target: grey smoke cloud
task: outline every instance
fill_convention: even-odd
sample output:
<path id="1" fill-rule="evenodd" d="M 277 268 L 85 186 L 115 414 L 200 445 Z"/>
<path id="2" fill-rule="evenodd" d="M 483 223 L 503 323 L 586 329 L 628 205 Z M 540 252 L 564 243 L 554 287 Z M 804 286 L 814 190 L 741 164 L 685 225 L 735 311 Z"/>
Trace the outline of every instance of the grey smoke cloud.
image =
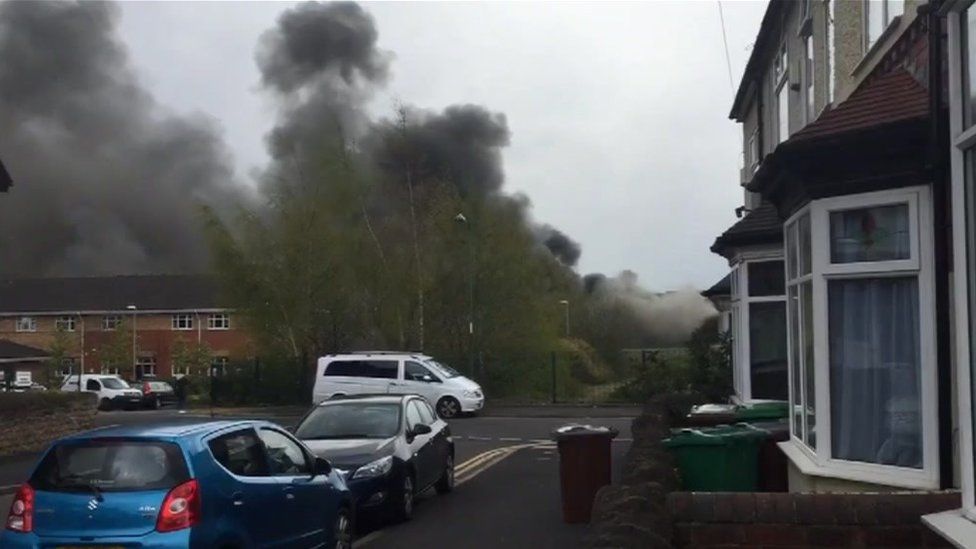
<path id="1" fill-rule="evenodd" d="M 201 115 L 181 116 L 166 112 L 136 78 L 115 29 L 119 13 L 114 4 L 91 2 L 1 2 L 0 11 L 0 151 L 10 172 L 16 175 L 16 186 L 0 200 L 0 274 L 29 276 L 201 271 L 207 267 L 208 253 L 198 230 L 197 207 L 206 203 L 222 211 L 248 197 L 235 182 L 229 156 L 215 122 Z"/>

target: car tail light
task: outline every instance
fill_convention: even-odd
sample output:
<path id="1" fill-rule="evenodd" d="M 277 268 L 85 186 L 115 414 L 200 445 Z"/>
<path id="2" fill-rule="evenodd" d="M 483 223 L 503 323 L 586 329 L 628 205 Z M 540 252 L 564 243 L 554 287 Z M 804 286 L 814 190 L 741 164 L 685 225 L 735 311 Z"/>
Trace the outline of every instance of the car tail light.
<path id="1" fill-rule="evenodd" d="M 9 512 L 6 525 L 9 530 L 20 532 L 31 532 L 33 528 L 33 517 L 35 493 L 32 487 L 27 484 L 23 484 L 16 493 Z"/>
<path id="2" fill-rule="evenodd" d="M 194 479 L 175 487 L 168 493 L 163 502 L 157 521 L 156 528 L 157 532 L 169 532 L 189 528 L 199 523 L 201 514 L 201 500 L 198 481 Z"/>
<path id="3" fill-rule="evenodd" d="M 150 384 L 148 382 L 144 382 L 142 386 L 142 392 L 147 395 L 151 393 L 152 391 Z"/>

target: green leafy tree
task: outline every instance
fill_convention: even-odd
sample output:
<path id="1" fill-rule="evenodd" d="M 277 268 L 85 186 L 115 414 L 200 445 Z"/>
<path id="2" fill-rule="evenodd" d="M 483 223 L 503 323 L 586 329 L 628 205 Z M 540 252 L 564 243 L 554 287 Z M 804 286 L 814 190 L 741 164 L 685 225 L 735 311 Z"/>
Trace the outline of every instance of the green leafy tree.
<path id="1" fill-rule="evenodd" d="M 134 362 L 132 342 L 132 332 L 127 326 L 119 326 L 102 344 L 98 350 L 98 356 L 100 364 L 103 369 L 118 369 L 120 375 L 124 376 L 131 375 Z"/>
<path id="2" fill-rule="evenodd" d="M 63 367 L 70 358 L 70 352 L 73 342 L 68 332 L 63 327 L 57 326 L 54 336 L 48 348 L 49 358 L 45 366 L 42 383 L 49 388 L 53 388 L 60 387 L 61 378 L 60 373 Z"/>
<path id="3" fill-rule="evenodd" d="M 213 358 L 213 350 L 205 343 L 193 341 L 189 341 L 183 338 L 179 338 L 173 344 L 171 351 L 172 362 L 175 370 L 181 370 L 189 372 L 188 376 L 195 377 L 206 377 Z"/>

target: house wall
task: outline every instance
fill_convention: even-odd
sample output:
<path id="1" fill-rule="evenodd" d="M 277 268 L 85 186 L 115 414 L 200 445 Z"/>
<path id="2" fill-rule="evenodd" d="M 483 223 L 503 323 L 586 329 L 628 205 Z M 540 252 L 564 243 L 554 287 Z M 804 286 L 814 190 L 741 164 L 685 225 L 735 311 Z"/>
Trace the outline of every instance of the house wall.
<path id="1" fill-rule="evenodd" d="M 830 477 L 807 475 L 801 472 L 792 461 L 788 461 L 788 468 L 789 490 L 794 493 L 888 493 L 901 491 L 903 489 L 887 486 Z"/>
<path id="2" fill-rule="evenodd" d="M 242 327 L 241 318 L 232 314 L 230 318 L 230 330 L 209 330 L 207 326 L 209 313 L 187 312 L 195 316 L 193 330 L 173 330 L 172 325 L 172 313 L 138 314 L 136 321 L 136 347 L 138 356 L 153 356 L 156 360 L 156 376 L 169 378 L 172 374 L 172 348 L 179 339 L 189 343 L 202 343 L 207 345 L 215 356 L 225 356 L 231 359 L 246 359 L 254 355 L 251 339 Z M 82 314 L 83 322 L 76 317 L 75 332 L 64 332 L 64 338 L 68 345 L 68 354 L 80 364 L 84 355 L 84 368 L 86 373 L 100 372 L 101 366 L 99 358 L 100 350 L 118 332 L 102 330 L 103 314 Z M 0 338 L 42 349 L 50 349 L 57 336 L 56 321 L 61 315 L 33 315 L 37 323 L 37 332 L 16 332 L 15 325 L 18 316 L 0 316 Z M 124 329 L 132 330 L 132 314 L 127 312 L 121 314 Z M 84 333 L 84 351 L 81 345 Z M 132 372 L 122 371 L 123 376 Z"/>
<path id="3" fill-rule="evenodd" d="M 835 7 L 836 81 L 836 90 L 837 102 L 846 99 L 878 64 L 891 47 L 911 25 L 917 17 L 917 10 L 919 6 L 926 4 L 927 0 L 904 0 L 904 10 L 898 24 L 893 26 L 883 38 L 869 51 L 865 51 L 864 16 L 864 1 L 838 1 Z"/>

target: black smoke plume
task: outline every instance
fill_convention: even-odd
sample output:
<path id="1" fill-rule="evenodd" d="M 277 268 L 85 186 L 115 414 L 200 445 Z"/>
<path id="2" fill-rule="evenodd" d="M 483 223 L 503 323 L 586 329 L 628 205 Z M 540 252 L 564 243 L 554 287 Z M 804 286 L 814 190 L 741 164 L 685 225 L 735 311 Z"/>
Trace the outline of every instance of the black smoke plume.
<path id="1" fill-rule="evenodd" d="M 137 79 L 115 31 L 119 13 L 116 5 L 93 2 L 0 2 L 0 154 L 16 181 L 10 192 L 0 197 L 0 274 L 29 276 L 201 271 L 207 264 L 208 252 L 199 230 L 196 206 L 207 203 L 220 210 L 242 199 L 240 188 L 235 185 L 229 157 L 214 122 L 202 116 L 184 117 L 166 113 Z"/>
<path id="2" fill-rule="evenodd" d="M 581 248 L 578 242 L 574 241 L 567 235 L 561 231 L 550 225 L 546 224 L 539 227 L 536 233 L 544 245 L 560 262 L 569 267 L 575 267 L 581 255 Z"/>

